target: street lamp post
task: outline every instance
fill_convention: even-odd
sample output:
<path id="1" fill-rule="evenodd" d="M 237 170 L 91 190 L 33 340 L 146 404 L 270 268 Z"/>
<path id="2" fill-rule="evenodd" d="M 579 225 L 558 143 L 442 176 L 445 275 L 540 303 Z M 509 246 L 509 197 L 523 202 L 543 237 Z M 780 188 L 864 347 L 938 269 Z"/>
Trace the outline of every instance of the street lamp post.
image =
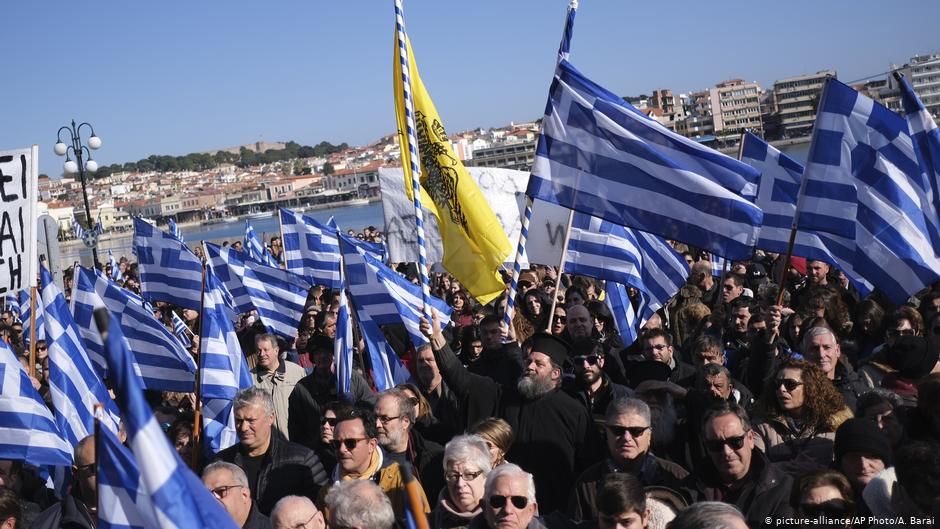
<path id="1" fill-rule="evenodd" d="M 87 192 L 86 173 L 94 173 L 98 168 L 97 162 L 93 160 L 89 149 L 94 150 L 99 149 L 102 143 L 100 138 L 96 135 L 92 126 L 88 123 L 84 122 L 78 125 L 72 119 L 71 126 L 62 126 L 57 133 L 57 142 L 54 147 L 55 154 L 67 157 L 63 167 L 66 174 L 79 174 L 86 216 L 87 231 L 89 239 L 83 242 L 92 249 L 94 263 L 96 268 L 100 267 L 97 251 L 97 237 L 92 219 Z M 80 134 L 83 127 L 87 127 L 91 134 L 87 141 L 87 146 L 82 144 Z M 71 145 L 67 145 L 62 138 L 63 131 L 67 132 Z M 75 160 L 71 160 L 71 155 L 75 155 Z"/>

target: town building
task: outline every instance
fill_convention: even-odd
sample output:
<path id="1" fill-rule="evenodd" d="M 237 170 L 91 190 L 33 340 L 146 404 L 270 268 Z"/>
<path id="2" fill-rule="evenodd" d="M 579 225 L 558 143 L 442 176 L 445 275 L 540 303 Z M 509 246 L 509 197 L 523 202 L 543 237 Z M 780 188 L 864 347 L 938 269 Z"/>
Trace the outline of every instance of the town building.
<path id="1" fill-rule="evenodd" d="M 740 79 L 733 79 L 718 84 L 709 90 L 714 130 L 715 135 L 719 142 L 737 142 L 744 131 L 751 130 L 762 133 L 761 109 L 760 105 L 761 87 L 755 82 L 746 82 Z"/>
<path id="2" fill-rule="evenodd" d="M 910 69 L 910 74 L 909 78 L 911 86 L 918 95 L 928 112 L 936 118 L 940 118 L 940 52 L 912 57 L 909 65 Z"/>
<path id="3" fill-rule="evenodd" d="M 811 134 L 816 115 L 816 109 L 825 81 L 828 77 L 838 78 L 835 70 L 823 70 L 813 74 L 804 75 L 777 80 L 774 84 L 774 98 L 775 110 L 778 115 L 780 130 L 781 134 L 789 138 L 804 136 Z"/>
<path id="4" fill-rule="evenodd" d="M 525 171 L 530 171 L 534 162 L 537 139 L 523 141 L 512 143 L 508 142 L 496 144 L 490 147 L 474 151 L 472 159 L 467 162 L 470 166 L 504 168 Z"/>

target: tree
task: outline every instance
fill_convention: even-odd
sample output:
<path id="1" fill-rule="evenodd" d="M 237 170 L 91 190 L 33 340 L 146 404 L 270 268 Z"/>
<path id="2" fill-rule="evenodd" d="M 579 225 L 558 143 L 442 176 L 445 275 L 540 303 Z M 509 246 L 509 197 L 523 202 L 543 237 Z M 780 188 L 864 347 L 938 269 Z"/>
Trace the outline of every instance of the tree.
<path id="1" fill-rule="evenodd" d="M 329 162 L 325 162 L 322 169 L 322 173 L 327 176 L 332 174 L 335 172 L 334 169 L 333 165 Z"/>

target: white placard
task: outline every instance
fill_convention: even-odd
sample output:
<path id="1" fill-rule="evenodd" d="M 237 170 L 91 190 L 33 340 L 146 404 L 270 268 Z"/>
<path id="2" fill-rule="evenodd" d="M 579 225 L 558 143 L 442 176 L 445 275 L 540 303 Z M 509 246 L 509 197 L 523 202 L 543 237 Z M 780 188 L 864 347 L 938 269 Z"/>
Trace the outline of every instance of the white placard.
<path id="1" fill-rule="evenodd" d="M 529 172 L 497 168 L 467 167 L 468 172 L 477 184 L 500 222 L 513 248 L 507 259 L 510 263 L 514 260 L 521 224 L 521 214 L 525 205 L 525 191 L 529 177 Z M 418 257 L 414 207 L 405 194 L 402 168 L 380 168 L 379 174 L 386 229 L 386 236 L 390 260 L 394 262 L 416 262 Z M 527 252 L 531 262 L 558 266 L 568 215 L 567 208 L 544 202 L 537 202 L 533 210 L 533 216 L 530 223 Z M 425 210 L 425 234 L 428 262 L 432 264 L 440 262 L 442 257 L 441 241 L 436 219 Z M 528 262 L 522 261 L 523 268 L 528 267 Z"/>
<path id="2" fill-rule="evenodd" d="M 17 291 L 23 288 L 35 286 L 38 271 L 37 260 L 37 238 L 38 145 L 31 148 L 11 151 L 0 151 L 0 295 Z"/>

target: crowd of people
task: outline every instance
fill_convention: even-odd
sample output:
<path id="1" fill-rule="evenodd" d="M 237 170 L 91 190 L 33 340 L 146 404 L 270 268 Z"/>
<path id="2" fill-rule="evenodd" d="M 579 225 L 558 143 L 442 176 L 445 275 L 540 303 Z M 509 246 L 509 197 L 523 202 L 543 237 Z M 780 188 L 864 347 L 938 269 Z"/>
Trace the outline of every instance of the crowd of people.
<path id="1" fill-rule="evenodd" d="M 428 344 L 414 349 L 403 327 L 387 326 L 382 330 L 412 377 L 394 388 L 377 393 L 359 332 L 349 394 L 338 394 L 334 353 L 339 292 L 313 287 L 295 338 L 270 335 L 254 314 L 242 314 L 236 328 L 254 385 L 237 394 L 233 408 L 239 442 L 209 458 L 193 458 L 193 394 L 155 393 L 148 396 L 172 443 L 239 526 L 246 528 L 385 529 L 408 526 L 409 512 L 423 511 L 433 529 L 692 528 L 798 526 L 878 527 L 889 519 L 929 525 L 940 512 L 940 284 L 897 306 L 876 294 L 863 299 L 842 274 L 823 262 L 758 253 L 752 261 L 731 264 L 717 276 L 707 254 L 676 245 L 691 267 L 687 284 L 640 327 L 636 341 L 625 340 L 607 303 L 602 281 L 561 274 L 552 266 L 533 266 L 520 274 L 512 326 L 503 323 L 507 296 L 481 306 L 449 274 L 433 274 L 433 293 L 454 308 L 449 322 L 421 321 Z M 19 462 L 0 461 L 0 528 L 33 519 L 32 528 L 95 527 L 94 453 L 83 440 L 75 450 L 75 484 L 67 497 L 57 501 L 31 468 Z M 154 315 L 170 326 L 174 310 L 194 333 L 191 352 L 198 356 L 199 313 L 157 303 Z M 29 364 L 20 324 L 5 310 L 0 334 Z M 46 344 L 39 343 L 35 386 L 48 396 Z M 140 293 L 136 265 L 124 259 L 119 262 L 126 289 Z M 413 263 L 392 266 L 411 281 L 419 280 Z M 363 240 L 381 240 L 375 229 L 360 234 Z M 269 250 L 280 260 L 279 240 Z"/>

